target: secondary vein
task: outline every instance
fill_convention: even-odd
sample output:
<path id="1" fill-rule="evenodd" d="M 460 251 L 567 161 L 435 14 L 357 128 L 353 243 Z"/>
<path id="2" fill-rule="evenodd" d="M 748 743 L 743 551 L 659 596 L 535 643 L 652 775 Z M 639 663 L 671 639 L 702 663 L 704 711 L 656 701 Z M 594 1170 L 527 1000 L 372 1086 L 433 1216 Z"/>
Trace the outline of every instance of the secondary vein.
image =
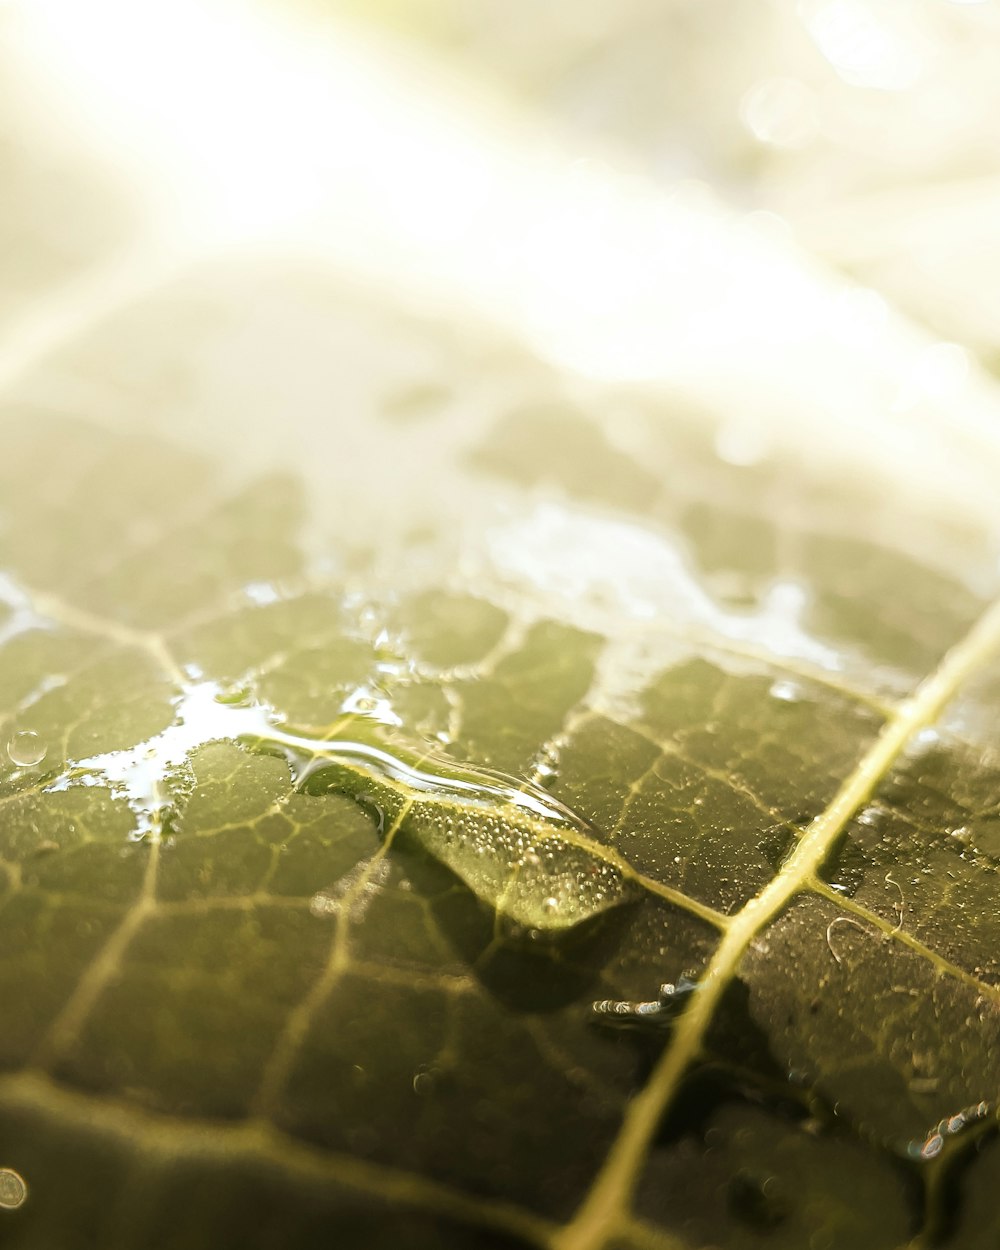
<path id="1" fill-rule="evenodd" d="M 969 633 L 946 654 L 935 671 L 890 716 L 876 740 L 850 773 L 826 808 L 811 822 L 775 877 L 731 919 L 688 1007 L 678 1019 L 670 1042 L 644 1088 L 631 1102 L 605 1162 L 573 1220 L 554 1235 L 551 1250 L 599 1250 L 618 1225 L 628 1206 L 652 1138 L 691 1061 L 697 1056 L 722 995 L 734 977 L 746 949 L 795 894 L 807 888 L 852 816 L 861 808 L 916 733 L 932 724 L 967 677 L 1000 648 L 1000 604 L 998 600 L 980 617 Z"/>

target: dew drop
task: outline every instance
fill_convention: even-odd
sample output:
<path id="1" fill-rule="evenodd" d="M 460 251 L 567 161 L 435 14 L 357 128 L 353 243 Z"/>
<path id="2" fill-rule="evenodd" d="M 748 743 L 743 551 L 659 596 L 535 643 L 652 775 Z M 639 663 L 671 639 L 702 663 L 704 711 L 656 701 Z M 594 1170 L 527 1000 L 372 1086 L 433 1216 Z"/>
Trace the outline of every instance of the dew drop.
<path id="1" fill-rule="evenodd" d="M 858 824 L 868 827 L 875 827 L 879 822 L 884 814 L 884 810 L 877 806 L 873 806 L 864 809 L 856 818 Z"/>
<path id="2" fill-rule="evenodd" d="M 0 1168 L 0 1209 L 13 1210 L 23 1205 L 27 1197 L 28 1191 L 27 1184 L 19 1173 L 9 1168 Z"/>
<path id="3" fill-rule="evenodd" d="M 271 728 L 258 746 L 281 746 L 290 756 L 298 790 L 310 794 L 341 792 L 381 812 L 380 833 L 394 826 L 401 837 L 419 846 L 460 878 L 477 896 L 522 930 L 567 930 L 634 897 L 633 886 L 602 848 L 599 833 L 580 815 L 531 782 L 409 748 L 396 737 L 385 738 L 382 727 L 366 716 L 352 724 L 352 737 L 315 740 Z"/>
<path id="4" fill-rule="evenodd" d="M 12 763 L 19 767 L 32 767 L 38 764 L 44 759 L 47 749 L 46 745 L 35 732 L 26 730 L 17 732 L 9 739 L 7 746 L 7 753 Z"/>
<path id="5" fill-rule="evenodd" d="M 437 1071 L 432 1068 L 422 1067 L 415 1072 L 412 1082 L 412 1087 L 415 1094 L 422 1097 L 426 1097 L 433 1093 L 437 1084 Z"/>
<path id="6" fill-rule="evenodd" d="M 214 697 L 216 703 L 231 706 L 245 706 L 252 702 L 252 691 L 248 683 L 238 682 L 232 682 L 218 687 Z"/>

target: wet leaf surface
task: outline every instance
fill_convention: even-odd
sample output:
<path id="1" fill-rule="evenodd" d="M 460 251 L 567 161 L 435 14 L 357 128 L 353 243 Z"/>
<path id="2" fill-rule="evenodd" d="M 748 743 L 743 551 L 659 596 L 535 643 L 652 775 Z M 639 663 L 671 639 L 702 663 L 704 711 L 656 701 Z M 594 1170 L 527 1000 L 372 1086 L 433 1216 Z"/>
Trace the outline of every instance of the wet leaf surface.
<path id="1" fill-rule="evenodd" d="M 728 419 L 652 386 L 607 386 L 564 375 L 495 331 L 418 311 L 335 270 L 328 257 L 233 249 L 106 304 L 4 377 L 0 448 L 0 1149 L 0 1201 L 0 1244 L 23 1250 L 310 1250 L 323 1246 L 513 1250 L 978 1247 L 995 1245 L 1000 1014 L 996 889 L 1000 847 L 998 562 L 993 536 L 938 504 L 908 513 L 860 444 L 851 478 L 779 448 L 734 456 Z M 13 190 L 0 222 L 11 256 L 0 317 L 102 258 L 134 211 L 127 197 L 54 141 L 33 149 L 13 122 L 0 136 L 0 166 Z M 74 230 L 62 234 L 36 207 L 63 195 L 78 205 Z"/>
<path id="2" fill-rule="evenodd" d="M 592 411 L 562 412 L 557 435 L 519 450 L 506 416 L 469 428 L 457 450 L 430 417 L 420 424 L 424 448 L 440 447 L 422 490 L 395 500 L 411 451 L 393 424 L 358 430 L 350 403 L 318 416 L 287 409 L 277 384 L 242 418 L 266 429 L 281 411 L 280 457 L 261 475 L 160 419 L 57 414 L 40 407 L 53 375 L 67 377 L 86 359 L 109 387 L 139 334 L 147 362 L 134 376 L 163 399 L 163 376 L 177 376 L 178 404 L 210 385 L 228 342 L 261 333 L 260 373 L 277 380 L 285 364 L 265 349 L 268 327 L 248 327 L 247 282 L 271 285 L 287 309 L 304 300 L 317 317 L 315 281 L 304 292 L 296 271 L 197 273 L 25 378 L 23 404 L 7 411 L 4 528 L 4 734 L 1 939 L 4 1160 L 30 1184 L 30 1202 L 9 1214 L 9 1245 L 312 1246 L 336 1233 L 369 1244 L 897 1245 L 926 1224 L 924 1147 L 941 1121 L 984 1101 L 994 1114 L 999 1040 L 990 898 L 993 806 L 999 801 L 990 758 L 955 731 L 929 732 L 939 703 L 902 703 L 947 648 L 956 646 L 978 675 L 981 704 L 993 641 L 970 633 L 985 575 L 973 552 L 956 564 L 944 530 L 922 563 L 887 511 L 862 540 L 849 509 L 832 525 L 810 511 L 808 483 L 792 480 L 780 544 L 796 555 L 741 567 L 710 485 L 719 466 L 685 416 L 649 410 L 659 452 L 614 469 L 654 476 L 656 494 L 608 484 Z M 390 793 L 336 746 L 360 733 L 441 786 L 448 775 L 550 796 L 580 818 L 585 844 L 567 859 L 561 888 L 585 897 L 591 872 L 609 872 L 628 887 L 607 911 L 585 909 L 558 933 L 526 912 L 531 864 L 520 853 L 499 858 L 499 811 L 483 789 L 463 818 L 497 884 L 479 889 L 447 841 L 448 801 L 397 776 Z M 431 331 L 368 311 L 374 365 L 317 356 L 313 366 L 379 396 L 383 367 L 407 338 Z M 710 976 L 663 1022 L 632 1030 L 603 1029 L 591 1017 L 593 1002 L 654 999 L 658 985 Z M 770 470 L 744 470 L 741 512 L 772 530 Z M 323 294 L 324 342 L 357 337 L 352 295 Z M 196 362 L 171 306 L 206 288 Z M 340 430 L 379 459 L 310 455 L 309 431 L 333 450 Z M 839 789 L 872 767 L 870 790 L 841 813 Z M 714 591 L 726 579 L 753 588 L 737 607 Z M 802 848 L 818 836 L 820 878 L 801 865 Z M 704 1094 L 706 1070 L 727 1073 L 723 1093 Z M 987 1156 L 970 1156 L 970 1203 Z M 888 717 L 900 745 L 885 754 L 879 738 Z M 902 603 L 917 626 L 898 647 Z M 869 566 L 878 574 L 852 582 L 846 570 Z M 149 324 L 175 325 L 151 346 Z"/>

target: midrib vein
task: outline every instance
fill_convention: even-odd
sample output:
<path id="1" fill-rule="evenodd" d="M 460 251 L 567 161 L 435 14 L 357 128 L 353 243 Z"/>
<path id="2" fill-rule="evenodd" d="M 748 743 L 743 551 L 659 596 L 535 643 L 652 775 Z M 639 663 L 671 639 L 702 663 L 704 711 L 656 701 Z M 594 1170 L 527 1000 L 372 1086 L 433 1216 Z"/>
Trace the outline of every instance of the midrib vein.
<path id="1" fill-rule="evenodd" d="M 554 1235 L 551 1250 L 596 1250 L 604 1245 L 626 1212 L 648 1148 L 690 1062 L 697 1056 L 722 995 L 734 977 L 746 948 L 797 892 L 807 889 L 851 817 L 860 809 L 915 734 L 933 723 L 967 677 L 1000 647 L 1000 604 L 998 600 L 982 615 L 967 635 L 946 654 L 935 671 L 890 716 L 876 740 L 839 788 L 829 805 L 812 821 L 776 876 L 732 918 L 686 1010 L 677 1020 L 671 1040 L 645 1086 L 630 1104 L 604 1163 L 574 1219 Z"/>

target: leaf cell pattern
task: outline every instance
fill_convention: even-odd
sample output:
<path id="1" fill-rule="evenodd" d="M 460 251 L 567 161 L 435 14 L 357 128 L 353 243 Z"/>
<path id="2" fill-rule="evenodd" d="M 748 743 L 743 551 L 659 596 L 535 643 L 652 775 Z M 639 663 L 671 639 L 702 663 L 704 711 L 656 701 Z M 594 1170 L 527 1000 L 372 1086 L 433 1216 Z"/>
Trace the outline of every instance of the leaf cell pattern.
<path id="1" fill-rule="evenodd" d="M 649 398 L 635 409 L 653 454 L 608 456 L 601 395 L 587 409 L 558 402 L 538 365 L 468 343 L 439 349 L 457 377 L 481 372 L 483 420 L 472 432 L 399 417 L 383 379 L 430 332 L 275 270 L 198 274 L 46 362 L 4 424 L 0 694 L 5 738 L 34 733 L 45 756 L 0 769 L 0 988 L 0 1158 L 28 1180 L 30 1201 L 0 1216 L 9 1245 L 84 1247 L 534 1246 L 550 1250 L 821 1245 L 990 1244 L 1000 1028 L 994 910 L 999 764 L 977 737 L 996 671 L 1000 611 L 982 596 L 983 566 L 946 528 L 919 554 L 873 495 L 864 536 L 852 530 L 855 500 L 813 507 L 810 483 L 784 477 L 778 511 L 775 466 L 739 471 L 717 460 L 699 426 Z M 209 682 L 229 702 L 265 705 L 280 726 L 334 744 L 347 716 L 379 708 L 412 746 L 543 786 L 594 826 L 593 854 L 625 875 L 630 900 L 557 936 L 505 923 L 421 844 L 388 836 L 364 801 L 296 785 L 286 757 L 183 722 L 185 693 Z M 270 332 L 243 312 L 248 284 L 326 328 L 316 370 L 347 373 L 376 416 L 331 421 L 350 455 L 277 457 L 264 475 L 206 454 L 185 424 L 187 396 L 216 395 L 226 347 Z M 173 438 L 128 424 L 109 395 L 107 424 L 52 410 L 51 394 L 85 366 L 98 396 L 131 368 L 134 388 L 177 395 Z M 697 985 L 663 1028 L 611 1031 L 593 1023 L 593 1000 L 640 1001 L 686 975 Z M 142 789 L 80 771 L 80 761 L 151 750 L 181 729 L 193 744 Z M 404 487 L 418 432 L 434 475 L 416 495 Z M 400 502 L 375 514 L 358 463 L 380 465 L 379 496 Z M 354 359 L 359 322 L 370 336 L 371 376 Z M 171 313 L 200 298 L 196 327 Z M 582 540 L 547 557 L 552 533 Z M 413 395 L 440 381 L 403 377 Z"/>

